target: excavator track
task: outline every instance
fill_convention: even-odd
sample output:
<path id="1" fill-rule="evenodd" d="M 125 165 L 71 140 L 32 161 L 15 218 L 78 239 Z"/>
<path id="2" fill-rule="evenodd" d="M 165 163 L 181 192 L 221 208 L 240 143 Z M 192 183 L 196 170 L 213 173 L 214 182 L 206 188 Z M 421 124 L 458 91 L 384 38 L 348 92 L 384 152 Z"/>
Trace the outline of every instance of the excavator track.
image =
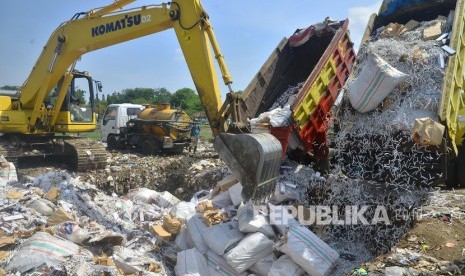
<path id="1" fill-rule="evenodd" d="M 17 148 L 9 144 L 5 141 L 1 141 L 3 142 L 0 142 L 0 155 L 2 155 L 9 161 L 7 162 L 12 162 L 17 168 L 18 164 L 18 153 Z"/>
<path id="2" fill-rule="evenodd" d="M 73 170 L 80 172 L 86 171 L 90 170 L 101 169 L 105 168 L 107 161 L 107 153 L 105 147 L 97 142 L 87 138 L 71 138 L 64 141 L 66 152 L 66 157 L 69 157 L 69 164 Z"/>

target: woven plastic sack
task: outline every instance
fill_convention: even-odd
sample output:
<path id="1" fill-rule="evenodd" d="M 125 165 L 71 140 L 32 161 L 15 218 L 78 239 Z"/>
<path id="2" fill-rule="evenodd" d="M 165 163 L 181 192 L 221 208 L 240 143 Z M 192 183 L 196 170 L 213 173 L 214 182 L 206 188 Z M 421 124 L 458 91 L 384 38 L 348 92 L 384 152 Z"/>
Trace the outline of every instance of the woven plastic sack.
<path id="1" fill-rule="evenodd" d="M 269 237 L 274 237 L 275 235 L 273 228 L 268 223 L 265 216 L 260 214 L 256 214 L 253 206 L 251 201 L 244 204 L 242 203 L 239 207 L 237 213 L 239 228 L 240 231 L 246 233 L 251 233 L 260 232 Z"/>
<path id="2" fill-rule="evenodd" d="M 241 273 L 248 269 L 261 259 L 273 253 L 274 249 L 274 242 L 269 239 L 261 233 L 257 233 L 249 234 L 243 239 L 232 249 L 227 253 L 224 256 L 228 264 L 234 268 L 237 273 Z"/>
<path id="3" fill-rule="evenodd" d="M 205 257 L 195 248 L 186 250 L 177 253 L 177 262 L 175 268 L 175 274 L 178 276 L 206 276 L 210 275 L 207 268 L 207 263 Z"/>
<path id="4" fill-rule="evenodd" d="M 375 54 L 369 57 L 361 72 L 353 82 L 348 86 L 348 97 L 353 108 L 362 113 L 366 113 L 376 108 L 391 92 L 397 85 L 405 80 L 408 76 L 390 65 L 383 59 Z"/>
<path id="5" fill-rule="evenodd" d="M 269 269 L 268 276 L 286 276 L 290 275 L 297 276 L 301 276 L 305 274 L 305 271 L 288 256 L 286 255 L 282 255 L 279 259 L 274 262 Z"/>
<path id="6" fill-rule="evenodd" d="M 155 201 L 154 203 L 158 206 L 162 208 L 170 208 L 179 203 L 181 201 L 173 195 L 167 191 L 163 191 L 165 192 L 159 193 L 155 196 Z"/>
<path id="7" fill-rule="evenodd" d="M 64 262 L 68 260 L 70 256 L 78 256 L 76 255 L 84 256 L 91 260 L 93 256 L 91 252 L 71 242 L 61 238 L 56 237 L 44 232 L 38 232 L 22 244 L 19 250 L 15 252 L 5 269 L 7 272 L 17 271 L 22 274 L 45 263 L 49 267 L 59 267 Z"/>
<path id="8" fill-rule="evenodd" d="M 274 255 L 275 254 L 271 254 L 263 258 L 257 262 L 251 267 L 249 268 L 249 272 L 250 271 L 257 275 L 268 275 L 269 271 L 276 259 Z"/>
<path id="9" fill-rule="evenodd" d="M 339 257 L 339 254 L 308 229 L 302 226 L 293 226 L 288 229 L 282 243 L 279 247 L 279 250 L 289 256 L 292 260 L 303 268 L 310 276 L 329 275 L 335 263 Z"/>
<path id="10" fill-rule="evenodd" d="M 176 237 L 174 242 L 174 246 L 177 252 L 193 248 L 194 246 L 192 241 L 190 238 L 185 224 L 184 223 L 181 227 L 179 234 Z"/>
<path id="11" fill-rule="evenodd" d="M 214 252 L 211 250 L 209 250 L 206 255 L 208 268 L 209 272 L 211 276 L 234 276 L 236 275 L 241 276 L 245 276 L 249 274 L 245 272 L 240 274 L 237 273 L 234 268 L 229 265 L 222 256 L 218 255 Z"/>
<path id="12" fill-rule="evenodd" d="M 213 250 L 217 255 L 222 255 L 228 250 L 237 244 L 245 235 L 239 231 L 238 221 L 231 221 L 227 223 L 222 223 L 212 226 L 208 227 L 203 233 L 203 237 L 205 242 L 211 250 Z"/>
<path id="13" fill-rule="evenodd" d="M 208 247 L 203 238 L 203 234 L 206 230 L 208 228 L 207 226 L 203 221 L 200 214 L 196 214 L 188 219 L 185 224 L 186 224 L 187 230 L 189 237 L 188 237 L 195 247 L 203 254 L 204 254 L 208 251 Z"/>

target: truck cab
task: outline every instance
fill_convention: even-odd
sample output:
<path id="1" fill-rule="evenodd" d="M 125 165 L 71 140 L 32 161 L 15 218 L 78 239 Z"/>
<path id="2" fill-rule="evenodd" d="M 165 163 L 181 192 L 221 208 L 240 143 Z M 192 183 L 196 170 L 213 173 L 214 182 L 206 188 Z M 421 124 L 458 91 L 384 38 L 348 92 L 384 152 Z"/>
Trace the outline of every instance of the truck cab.
<path id="1" fill-rule="evenodd" d="M 145 107 L 142 105 L 127 103 L 121 104 L 110 104 L 105 111 L 101 123 L 101 141 L 106 142 L 113 137 L 115 137 L 119 134 L 122 127 L 126 127 L 127 122 L 132 119 L 135 119 L 139 114 Z"/>

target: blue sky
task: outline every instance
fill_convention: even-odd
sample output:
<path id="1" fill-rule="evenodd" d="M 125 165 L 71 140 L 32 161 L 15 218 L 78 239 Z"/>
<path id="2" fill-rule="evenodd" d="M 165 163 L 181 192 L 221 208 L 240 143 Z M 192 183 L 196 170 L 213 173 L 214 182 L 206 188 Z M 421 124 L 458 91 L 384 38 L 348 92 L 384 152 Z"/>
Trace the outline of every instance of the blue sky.
<path id="1" fill-rule="evenodd" d="M 244 90 L 272 51 L 283 37 L 289 37 L 296 29 L 306 27 L 327 17 L 338 20 L 349 18 L 351 37 L 357 47 L 370 14 L 378 11 L 381 1 L 363 0 L 344 1 L 340 0 L 326 1 L 314 0 L 279 1 L 275 0 L 239 0 L 231 1 L 203 0 L 202 4 L 208 13 L 227 64 L 234 81 L 233 86 L 234 90 Z M 83 56 L 76 66 L 77 69 L 91 72 L 94 78 L 102 81 L 105 95 L 127 88 L 142 87 L 156 88 L 165 87 L 172 92 L 184 87 L 195 88 L 191 78 L 173 30 L 152 35 L 89 53 Z M 0 4 L 1 15 L 0 20 L 0 32 L 3 38 L 0 44 L 0 85 L 21 85 L 27 77 L 47 40 L 60 23 L 70 19 L 77 12 L 85 11 L 110 4 L 112 0 L 77 1 L 63 0 L 32 1 L 27 0 L 2 0 Z M 127 7 L 134 7 L 161 3 L 145 0 L 140 0 Z M 220 79 L 220 85 L 223 97 L 227 90 Z"/>

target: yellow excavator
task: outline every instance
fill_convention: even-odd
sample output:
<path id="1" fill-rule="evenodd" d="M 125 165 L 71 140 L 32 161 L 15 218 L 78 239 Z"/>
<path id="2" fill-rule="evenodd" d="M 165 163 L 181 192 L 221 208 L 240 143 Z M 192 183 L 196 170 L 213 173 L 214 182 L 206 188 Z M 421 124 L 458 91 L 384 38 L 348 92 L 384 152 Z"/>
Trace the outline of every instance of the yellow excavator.
<path id="1" fill-rule="evenodd" d="M 273 190 L 280 166 L 281 146 L 278 140 L 269 134 L 231 134 L 246 130 L 242 99 L 231 88 L 232 79 L 229 73 L 208 17 L 199 0 L 178 0 L 167 3 L 123 10 L 124 7 L 136 0 L 115 0 L 111 5 L 76 14 L 68 21 L 61 24 L 50 37 L 28 78 L 14 96 L 0 95 L 0 110 L 1 154 L 14 162 L 20 157 L 32 154 L 63 156 L 73 169 L 80 171 L 104 167 L 106 163 L 106 151 L 102 145 L 89 139 L 66 135 L 66 134 L 94 131 L 96 126 L 95 102 L 93 97 L 95 83 L 88 73 L 75 70 L 76 61 L 85 53 L 169 29 L 174 29 L 204 109 L 215 137 L 215 147 L 232 172 L 241 182 L 244 188 L 243 193 L 246 197 L 255 199 L 268 194 Z M 218 63 L 224 83 L 230 88 L 226 100 L 222 101 L 211 48 Z M 84 90 L 89 93 L 89 103 L 84 106 L 77 95 Z"/>

